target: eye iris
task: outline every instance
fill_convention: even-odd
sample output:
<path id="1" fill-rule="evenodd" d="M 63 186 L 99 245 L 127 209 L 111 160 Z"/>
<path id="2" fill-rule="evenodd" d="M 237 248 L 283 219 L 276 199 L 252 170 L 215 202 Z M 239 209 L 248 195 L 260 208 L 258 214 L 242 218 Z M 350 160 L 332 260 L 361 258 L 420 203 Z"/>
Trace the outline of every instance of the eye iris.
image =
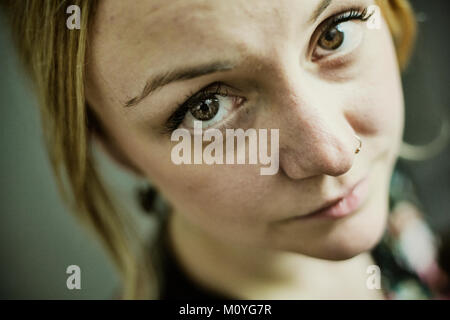
<path id="1" fill-rule="evenodd" d="M 194 106 L 190 109 L 190 111 L 194 117 L 198 120 L 205 121 L 211 120 L 217 113 L 218 112 L 220 103 L 219 104 L 219 99 L 215 98 L 210 98 L 206 99 L 202 102 Z"/>
<path id="2" fill-rule="evenodd" d="M 321 37 L 319 41 L 319 45 L 323 48 L 327 50 L 334 50 L 341 46 L 344 40 L 344 34 L 343 32 L 339 30 L 337 26 L 334 27 L 326 31 Z"/>

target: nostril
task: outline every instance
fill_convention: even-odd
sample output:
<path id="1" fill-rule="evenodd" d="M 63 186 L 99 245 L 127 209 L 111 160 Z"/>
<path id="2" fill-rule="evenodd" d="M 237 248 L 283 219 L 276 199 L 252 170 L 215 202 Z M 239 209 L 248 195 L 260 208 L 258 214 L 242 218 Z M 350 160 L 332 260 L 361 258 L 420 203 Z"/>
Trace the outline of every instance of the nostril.
<path id="1" fill-rule="evenodd" d="M 328 172 L 327 174 L 331 176 L 338 176 L 342 175 L 346 173 L 350 170 L 353 165 L 353 160 L 341 159 L 340 160 L 336 165 L 335 165 L 327 170 Z"/>
<path id="2" fill-rule="evenodd" d="M 322 154 L 318 157 L 318 161 L 321 161 L 322 163 L 317 165 L 322 168 L 321 169 L 324 174 L 332 176 L 338 176 L 342 175 L 346 173 L 350 170 L 353 165 L 354 158 L 355 154 L 355 146 L 347 146 L 340 144 L 321 150 Z"/>
<path id="3" fill-rule="evenodd" d="M 348 172 L 353 166 L 356 155 L 355 151 L 362 148 L 358 138 L 355 139 L 354 130 L 344 130 L 334 122 L 326 127 L 323 122 L 305 123 L 300 132 L 301 139 L 296 136 L 285 136 L 281 143 L 280 154 L 280 168 L 286 175 L 292 179 L 303 179 L 318 175 L 340 176 Z"/>
<path id="4" fill-rule="evenodd" d="M 342 175 L 346 173 L 351 169 L 352 165 L 352 161 L 347 161 L 349 160 L 341 158 L 334 162 L 332 162 L 324 163 L 322 170 L 323 174 L 336 177 Z"/>
<path id="5" fill-rule="evenodd" d="M 320 175 L 339 176 L 345 174 L 352 168 L 355 154 L 354 151 L 353 146 L 348 147 L 345 149 L 336 148 L 336 146 L 331 147 L 328 145 L 327 147 L 323 147 L 301 152 L 297 149 L 284 149 L 280 150 L 280 168 L 286 175 L 292 179 L 304 179 L 313 176 Z"/>

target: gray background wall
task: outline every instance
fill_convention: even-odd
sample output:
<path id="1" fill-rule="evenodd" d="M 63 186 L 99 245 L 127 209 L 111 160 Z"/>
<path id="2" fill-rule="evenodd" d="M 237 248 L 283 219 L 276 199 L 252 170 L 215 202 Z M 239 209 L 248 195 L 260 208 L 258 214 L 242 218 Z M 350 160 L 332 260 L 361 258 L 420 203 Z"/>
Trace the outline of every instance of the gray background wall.
<path id="1" fill-rule="evenodd" d="M 0 169 L 0 298 L 19 299 L 36 299 L 107 298 L 117 284 L 114 271 L 99 245 L 76 221 L 67 211 L 59 197 L 43 145 L 37 106 L 20 70 L 4 30 L 3 20 L 1 20 L 0 47 L 0 144 L 1 148 Z M 80 265 L 82 277 L 82 290 L 68 290 L 66 286 L 66 267 L 72 264 Z"/>
<path id="2" fill-rule="evenodd" d="M 35 100 L 17 63 L 9 38 L 5 32 L 4 19 L 0 16 L 0 177 L 0 299 L 96 299 L 111 298 L 119 284 L 115 270 L 94 237 L 81 228 L 60 200 L 43 146 L 38 113 Z M 404 85 L 407 109 L 406 118 L 405 141 L 415 144 L 425 143 L 436 137 L 443 110 L 448 113 L 450 100 L 449 49 L 448 36 L 449 24 L 448 20 L 449 2 L 444 0 L 426 1 L 417 1 L 412 2 L 419 13 L 420 27 L 418 47 L 411 66 L 404 76 Z M 418 191 L 426 208 L 432 227 L 441 232 L 449 231 L 450 221 L 450 150 L 448 146 L 439 156 L 422 163 L 407 163 L 419 187 Z M 133 201 L 133 189 L 138 182 L 134 178 L 119 170 L 106 160 L 102 161 L 117 194 L 121 194 L 125 206 L 139 216 L 139 212 Z M 65 268 L 72 264 L 80 265 L 82 272 L 82 290 L 67 290 Z"/>
<path id="3" fill-rule="evenodd" d="M 447 34 L 450 28 L 450 22 L 448 14 L 450 9 L 450 2 L 445 0 L 435 0 L 431 1 L 419 0 L 413 0 L 412 3 L 417 13 L 419 24 L 418 43 L 411 65 L 403 77 L 406 105 L 406 123 L 404 141 L 415 144 L 423 144 L 429 142 L 439 134 L 441 120 L 445 116 L 449 120 L 450 112 L 450 44 L 443 39 L 448 38 Z M 447 148 L 435 158 L 422 162 L 412 162 L 406 163 L 417 183 L 419 195 L 427 210 L 430 222 L 435 229 L 441 232 L 448 232 L 450 225 L 450 149 L 447 144 Z"/>

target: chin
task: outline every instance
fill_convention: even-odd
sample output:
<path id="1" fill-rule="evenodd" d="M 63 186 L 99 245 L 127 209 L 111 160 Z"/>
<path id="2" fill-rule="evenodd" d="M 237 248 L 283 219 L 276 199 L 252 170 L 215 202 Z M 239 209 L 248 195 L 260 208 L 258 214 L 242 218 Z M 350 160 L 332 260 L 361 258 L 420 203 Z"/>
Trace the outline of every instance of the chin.
<path id="1" fill-rule="evenodd" d="M 380 241 L 386 229 L 386 222 L 388 214 L 387 201 L 384 206 L 370 206 L 343 220 L 338 222 L 325 237 L 323 243 L 324 247 L 319 258 L 331 260 L 346 260 L 373 249 Z"/>

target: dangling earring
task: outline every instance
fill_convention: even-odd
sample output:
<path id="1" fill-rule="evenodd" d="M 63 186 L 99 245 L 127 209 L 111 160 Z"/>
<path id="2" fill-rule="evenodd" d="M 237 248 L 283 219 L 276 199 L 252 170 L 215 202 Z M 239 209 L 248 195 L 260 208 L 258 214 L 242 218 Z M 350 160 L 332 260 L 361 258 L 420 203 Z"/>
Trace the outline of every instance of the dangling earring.
<path id="1" fill-rule="evenodd" d="M 137 192 L 137 199 L 143 211 L 150 215 L 156 215 L 157 218 L 161 219 L 165 219 L 170 211 L 171 208 L 169 204 L 160 194 L 157 189 L 150 184 L 145 182 L 144 186 L 138 187 Z"/>
<path id="2" fill-rule="evenodd" d="M 157 192 L 155 188 L 154 188 L 149 184 L 145 186 L 137 189 L 137 197 L 141 207 L 144 212 L 149 213 L 149 214 L 154 213 L 154 209 L 155 201 L 157 196 Z"/>

